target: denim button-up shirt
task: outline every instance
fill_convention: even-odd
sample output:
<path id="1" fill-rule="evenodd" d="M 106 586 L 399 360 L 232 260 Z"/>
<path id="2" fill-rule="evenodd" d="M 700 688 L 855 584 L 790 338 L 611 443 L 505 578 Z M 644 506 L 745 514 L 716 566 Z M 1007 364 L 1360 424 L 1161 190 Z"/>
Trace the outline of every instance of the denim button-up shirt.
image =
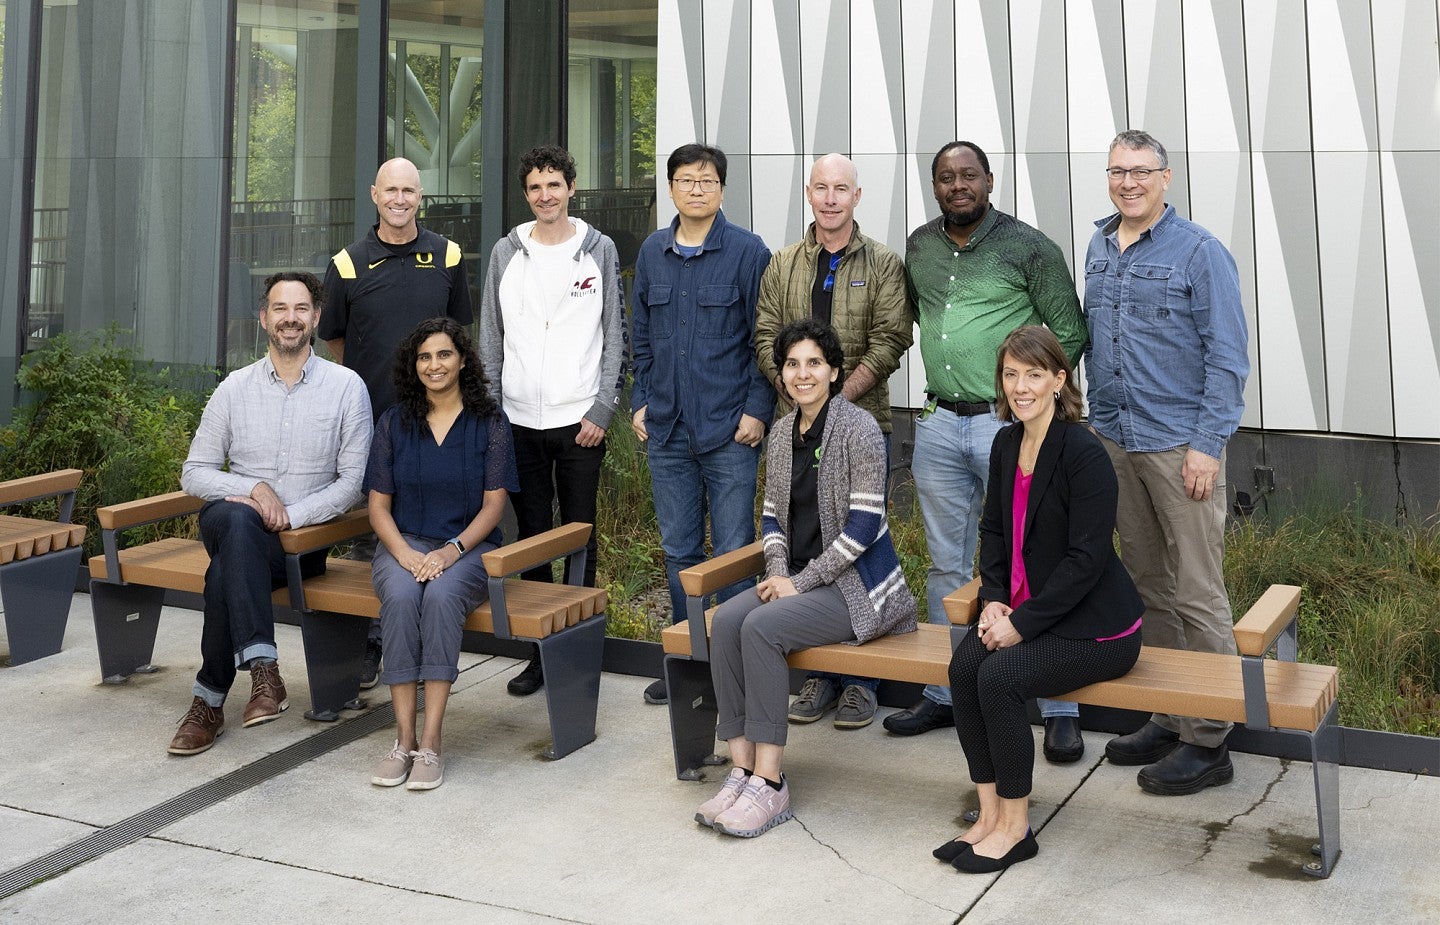
<path id="1" fill-rule="evenodd" d="M 1098 221 L 1085 261 L 1085 306 L 1091 337 L 1085 352 L 1090 421 L 1098 432 L 1131 452 L 1157 452 L 1186 446 L 1218 459 L 1238 425 L 1244 408 L 1243 391 L 1249 369 L 1247 329 L 1235 260 L 1209 231 L 1177 215 L 1169 204 L 1158 221 L 1122 254 L 1117 240 L 1118 214 Z"/>
<path id="2" fill-rule="evenodd" d="M 679 219 L 648 236 L 637 257 L 632 302 L 634 372 L 632 411 L 646 407 L 645 424 L 650 439 L 664 446 L 674 437 L 689 437 L 696 452 L 708 452 L 733 439 L 743 413 L 769 424 L 773 416 L 774 392 L 759 371 L 752 346 L 760 279 L 772 256 L 762 240 L 752 232 L 729 223 L 720 211 L 698 253 L 687 258 L 675 248 L 675 234 Z"/>

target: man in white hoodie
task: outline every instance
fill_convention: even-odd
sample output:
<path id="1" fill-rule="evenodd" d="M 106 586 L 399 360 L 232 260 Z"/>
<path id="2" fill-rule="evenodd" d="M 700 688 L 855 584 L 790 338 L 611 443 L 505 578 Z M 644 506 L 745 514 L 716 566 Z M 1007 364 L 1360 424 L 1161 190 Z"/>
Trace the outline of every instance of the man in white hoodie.
<path id="1" fill-rule="evenodd" d="M 619 403 L 624 355 L 624 310 L 620 295 L 618 253 L 612 240 L 567 211 L 575 191 L 575 160 L 559 145 L 541 145 L 520 159 L 519 178 L 535 220 L 518 226 L 492 248 L 479 317 L 482 361 L 493 392 L 510 419 L 521 491 L 513 499 L 521 539 L 551 529 L 556 495 L 562 523 L 595 523 L 598 483 L 605 450 L 604 436 Z M 528 667 L 507 684 L 510 694 L 530 695 L 544 683 L 537 651 Z M 594 586 L 597 545 L 592 531 L 586 562 L 585 583 Z M 523 575 L 530 580 L 550 581 L 549 565 Z"/>

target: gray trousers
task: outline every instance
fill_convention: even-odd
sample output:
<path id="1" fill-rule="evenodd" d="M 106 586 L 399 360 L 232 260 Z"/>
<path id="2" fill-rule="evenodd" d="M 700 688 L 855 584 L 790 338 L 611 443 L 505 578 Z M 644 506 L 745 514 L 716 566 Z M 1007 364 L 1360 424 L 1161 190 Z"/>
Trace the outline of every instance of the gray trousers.
<path id="1" fill-rule="evenodd" d="M 839 590 L 830 584 L 804 593 L 763 603 L 755 590 L 749 589 L 721 604 L 711 626 L 711 669 L 718 710 L 717 738 L 725 741 L 743 735 L 752 742 L 785 745 L 788 731 L 788 667 L 785 659 L 789 652 L 856 639 L 847 607 Z"/>
<path id="2" fill-rule="evenodd" d="M 380 602 L 380 623 L 383 641 L 384 667 L 378 680 L 386 685 L 426 681 L 453 682 L 458 676 L 458 661 L 464 624 L 470 611 L 488 597 L 488 578 L 480 554 L 495 547 L 485 542 L 469 551 L 437 577 L 422 584 L 394 558 L 382 543 L 377 547 L 372 564 L 372 582 Z M 445 541 L 402 534 L 407 543 L 420 553 L 438 549 Z"/>
<path id="3" fill-rule="evenodd" d="M 1181 471 L 1188 447 L 1153 453 L 1129 453 L 1113 441 L 1100 437 L 1117 474 L 1119 491 L 1116 522 L 1122 559 L 1145 604 L 1141 634 L 1144 645 L 1203 652 L 1236 654 L 1232 613 L 1223 574 L 1224 534 L 1227 498 L 1224 455 L 1211 500 L 1197 503 L 1186 496 Z M 1212 748 L 1222 743 L 1232 726 L 1228 722 L 1156 713 L 1151 720 L 1191 744 Z"/>

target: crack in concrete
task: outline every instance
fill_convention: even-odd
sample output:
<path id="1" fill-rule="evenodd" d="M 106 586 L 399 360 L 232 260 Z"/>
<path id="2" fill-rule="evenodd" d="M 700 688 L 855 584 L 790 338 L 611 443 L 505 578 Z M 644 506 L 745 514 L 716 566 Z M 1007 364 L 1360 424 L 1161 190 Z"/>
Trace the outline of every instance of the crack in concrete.
<path id="1" fill-rule="evenodd" d="M 941 906 L 922 896 L 917 895 L 898 883 L 868 871 L 861 869 L 851 862 L 833 846 L 820 839 L 803 821 L 798 814 L 791 817 L 815 843 L 831 852 L 838 860 L 857 874 L 877 880 L 888 885 L 915 900 L 943 912 L 957 915 L 956 922 L 963 918 L 963 913 Z"/>
<path id="2" fill-rule="evenodd" d="M 1261 795 L 1244 810 L 1233 815 L 1224 822 L 1218 823 L 1213 822 L 1202 825 L 1207 832 L 1205 842 L 1198 856 L 1184 867 L 1196 865 L 1212 852 L 1221 834 L 1229 830 L 1238 819 L 1248 816 L 1268 800 L 1275 787 L 1287 776 L 1292 760 L 1281 758 L 1278 772 L 1267 785 Z"/>

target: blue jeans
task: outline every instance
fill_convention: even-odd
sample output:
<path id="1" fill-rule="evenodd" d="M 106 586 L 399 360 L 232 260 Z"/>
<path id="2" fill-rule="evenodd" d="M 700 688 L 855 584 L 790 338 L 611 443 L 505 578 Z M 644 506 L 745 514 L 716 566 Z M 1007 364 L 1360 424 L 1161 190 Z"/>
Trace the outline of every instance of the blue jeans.
<path id="1" fill-rule="evenodd" d="M 973 578 L 979 523 L 988 479 L 990 450 L 996 435 L 1005 425 L 992 414 L 962 416 L 938 407 L 934 412 L 916 419 L 915 445 L 911 468 L 923 516 L 931 562 L 927 575 L 928 622 L 949 625 L 942 598 Z M 1041 699 L 1039 703 L 1043 716 L 1078 715 L 1078 705 Z M 928 684 L 923 695 L 941 706 L 951 706 L 950 688 Z"/>
<path id="2" fill-rule="evenodd" d="M 655 509 L 663 547 L 674 623 L 686 619 L 685 594 L 679 580 L 679 571 L 705 561 L 705 519 L 708 511 L 713 555 L 719 555 L 750 544 L 755 540 L 755 511 L 759 450 L 731 440 L 716 449 L 696 454 L 682 428 L 677 428 L 668 443 L 661 445 L 653 438 L 646 443 Z M 716 597 L 723 602 L 754 584 L 747 579 L 723 588 Z"/>

